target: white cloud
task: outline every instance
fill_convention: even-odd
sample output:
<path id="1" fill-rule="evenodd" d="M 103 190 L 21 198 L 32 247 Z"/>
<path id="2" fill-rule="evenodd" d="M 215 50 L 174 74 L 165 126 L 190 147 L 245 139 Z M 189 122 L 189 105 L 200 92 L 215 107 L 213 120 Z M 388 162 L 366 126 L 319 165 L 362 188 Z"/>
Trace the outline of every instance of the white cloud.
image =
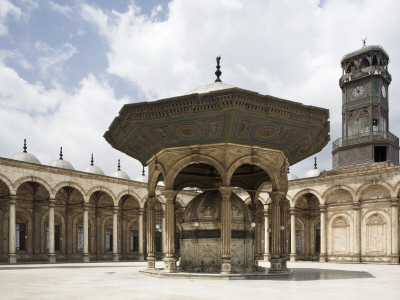
<path id="1" fill-rule="evenodd" d="M 11 16 L 17 19 L 21 16 L 21 9 L 13 4 L 7 0 L 3 0 L 1 1 L 0 2 L 0 36 L 3 36 L 8 34 L 8 29 L 6 25 L 5 25 L 7 17 Z"/>
<path id="2" fill-rule="evenodd" d="M 39 41 L 35 43 L 35 48 L 42 56 L 38 57 L 37 62 L 38 60 L 38 65 L 40 69 L 41 75 L 46 78 L 53 77 L 54 74 L 61 75 L 63 65 L 75 54 L 79 51 L 72 45 L 68 43 L 63 44 L 61 47 L 54 48 L 42 42 Z"/>
<path id="3" fill-rule="evenodd" d="M 258 92 L 331 109 L 331 140 L 341 136 L 341 93 L 338 83 L 341 72 L 339 63 L 342 55 L 362 47 L 361 39 L 368 35 L 368 44 L 380 44 L 399 61 L 400 12 L 400 2 L 392 0 L 383 1 L 365 0 L 356 1 L 340 0 L 326 0 L 322 4 L 318 0 L 302 1 L 190 1 L 176 0 L 169 3 L 167 19 L 160 21 L 145 15 L 133 4 L 123 13 L 109 12 L 86 4 L 82 6 L 81 13 L 85 19 L 95 25 L 99 34 L 105 38 L 109 44 L 108 61 L 108 72 L 121 77 L 138 86 L 150 100 L 182 94 L 193 88 L 214 81 L 215 57 L 220 54 L 222 58 L 222 80 L 227 83 Z M 320 155 L 320 168 L 331 169 L 331 144 Z M 394 78 L 400 78 L 400 64 L 391 63 L 389 68 Z M 392 118 L 391 126 L 400 132 L 400 120 Z M 391 86 L 393 96 L 400 92 L 397 86 Z M 393 104 L 392 109 L 399 113 L 400 108 Z M 309 168 L 314 165 L 310 157 Z"/>
<path id="4" fill-rule="evenodd" d="M 66 5 L 61 5 L 52 1 L 48 1 L 48 4 L 51 9 L 64 15 L 68 17 L 72 12 L 73 14 L 73 10 L 70 6 Z"/>

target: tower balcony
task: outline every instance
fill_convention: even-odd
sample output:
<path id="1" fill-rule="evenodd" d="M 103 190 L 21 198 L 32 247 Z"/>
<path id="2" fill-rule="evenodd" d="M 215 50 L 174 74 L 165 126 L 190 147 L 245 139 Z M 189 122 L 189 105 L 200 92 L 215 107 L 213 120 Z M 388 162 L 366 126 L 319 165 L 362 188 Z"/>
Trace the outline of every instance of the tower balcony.
<path id="1" fill-rule="evenodd" d="M 347 137 L 340 138 L 333 142 L 332 146 L 332 150 L 334 153 L 336 149 L 344 146 L 348 146 L 358 144 L 370 142 L 378 142 L 376 141 L 383 142 L 381 141 L 388 142 L 395 144 L 399 148 L 399 138 L 391 133 L 384 131 L 374 131 L 372 132 L 360 133 L 355 135 L 351 135 Z"/>

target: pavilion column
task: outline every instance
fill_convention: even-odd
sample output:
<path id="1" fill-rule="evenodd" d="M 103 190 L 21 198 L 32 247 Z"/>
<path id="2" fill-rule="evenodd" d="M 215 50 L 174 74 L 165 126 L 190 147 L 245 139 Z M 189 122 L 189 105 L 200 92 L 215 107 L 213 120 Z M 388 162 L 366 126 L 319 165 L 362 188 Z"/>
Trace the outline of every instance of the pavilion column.
<path id="1" fill-rule="evenodd" d="M 222 196 L 221 213 L 221 239 L 222 243 L 221 248 L 221 274 L 227 274 L 231 273 L 231 203 L 230 199 L 232 190 L 232 187 L 220 187 L 219 190 Z"/>
<path id="2" fill-rule="evenodd" d="M 118 213 L 119 209 L 118 206 L 114 206 L 113 209 L 113 242 L 112 246 L 113 256 L 113 261 L 119 261 L 118 246 Z"/>
<path id="3" fill-rule="evenodd" d="M 392 223 L 391 221 L 392 226 L 392 230 L 391 231 L 392 235 L 391 240 L 392 238 L 392 246 L 391 263 L 399 263 L 399 242 L 398 237 L 399 239 L 398 224 L 398 215 L 399 217 L 398 209 L 399 205 L 398 204 L 398 200 L 396 199 L 397 200 L 392 200 L 391 205 Z"/>
<path id="4" fill-rule="evenodd" d="M 327 246 L 326 248 L 327 242 L 327 224 L 326 226 L 327 212 L 325 204 L 320 207 L 320 211 L 321 215 L 320 217 L 321 223 L 320 221 L 321 235 L 321 245 L 320 258 L 320 262 L 326 262 L 327 260 Z"/>
<path id="5" fill-rule="evenodd" d="M 291 226 L 291 242 L 290 257 L 290 261 L 295 261 L 297 260 L 296 243 L 296 221 L 295 208 L 291 208 L 290 210 Z"/>
<path id="6" fill-rule="evenodd" d="M 49 234 L 49 246 L 48 261 L 51 263 L 55 263 L 56 261 L 55 248 L 55 227 L 54 216 L 55 200 L 51 199 L 50 201 L 49 199 L 49 218 L 48 222 Z"/>
<path id="7" fill-rule="evenodd" d="M 269 229 L 269 213 L 268 206 L 265 206 L 264 211 L 264 224 L 265 228 L 264 235 L 264 261 L 269 261 L 271 256 L 269 248 L 270 248 L 269 241 L 270 234 Z"/>
<path id="8" fill-rule="evenodd" d="M 175 201 L 176 191 L 172 190 L 164 190 L 163 194 L 166 200 L 165 213 L 165 226 L 164 228 L 166 240 L 165 241 L 165 259 L 164 257 L 165 270 L 163 271 L 170 273 L 176 272 L 177 269 L 176 264 L 175 238 L 176 225 L 175 224 Z"/>
<path id="9" fill-rule="evenodd" d="M 286 257 L 286 260 L 289 251 L 288 248 L 288 219 L 287 212 L 283 204 L 280 205 L 281 217 L 281 228 L 280 226 L 281 232 L 281 257 Z"/>
<path id="10" fill-rule="evenodd" d="M 358 203 L 353 203 L 354 219 L 354 232 L 355 230 L 354 239 L 354 252 L 353 257 L 354 255 L 353 261 L 356 262 L 360 262 L 361 260 L 361 227 L 360 208 L 360 204 Z"/>
<path id="11" fill-rule="evenodd" d="M 271 236 L 272 234 L 271 260 L 270 259 L 271 266 L 269 272 L 274 273 L 278 272 L 287 271 L 287 260 L 286 256 L 282 257 L 281 255 L 283 251 L 282 247 L 281 234 L 280 225 L 281 227 L 281 207 L 280 202 L 285 199 L 286 195 L 284 192 L 279 192 L 270 192 L 269 194 L 272 200 L 271 217 Z"/>
<path id="12" fill-rule="evenodd" d="M 83 262 L 88 262 L 90 261 L 89 254 L 89 250 L 88 252 L 89 246 L 89 229 L 88 222 L 89 224 L 88 217 L 89 205 L 88 203 L 84 203 L 83 208 L 83 253 L 82 258 Z"/>
<path id="13" fill-rule="evenodd" d="M 139 250 L 139 260 L 144 260 L 144 219 L 143 217 L 144 211 L 143 209 L 139 209 L 138 216 L 139 230 L 138 234 Z"/>
<path id="14" fill-rule="evenodd" d="M 165 257 L 166 251 L 166 246 L 167 248 L 166 242 L 167 244 L 166 237 L 166 216 L 165 218 L 166 213 L 164 211 L 161 216 L 161 222 L 160 226 L 161 234 L 162 244 L 161 242 L 162 249 L 161 251 Z"/>
<path id="15" fill-rule="evenodd" d="M 16 255 L 16 197 L 15 195 L 11 195 L 9 201 L 9 248 L 8 259 L 9 263 L 15 263 L 17 262 Z"/>
<path id="16" fill-rule="evenodd" d="M 155 215 L 155 197 L 149 197 L 147 200 L 147 228 L 146 232 L 147 238 L 147 268 L 150 269 L 155 269 Z"/>

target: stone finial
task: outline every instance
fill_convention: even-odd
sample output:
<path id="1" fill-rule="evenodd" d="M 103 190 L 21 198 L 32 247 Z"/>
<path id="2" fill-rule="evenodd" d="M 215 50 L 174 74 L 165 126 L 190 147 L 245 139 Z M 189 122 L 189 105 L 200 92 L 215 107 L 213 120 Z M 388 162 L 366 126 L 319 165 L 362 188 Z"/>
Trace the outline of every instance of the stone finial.
<path id="1" fill-rule="evenodd" d="M 64 160 L 63 159 L 62 146 L 61 148 L 60 146 L 60 151 L 59 158 L 60 160 Z"/>
<path id="2" fill-rule="evenodd" d="M 142 176 L 145 176 L 145 167 L 143 166 L 142 172 Z"/>
<path id="3" fill-rule="evenodd" d="M 26 139 L 24 139 L 23 153 L 27 153 Z"/>
<path id="4" fill-rule="evenodd" d="M 118 159 L 118 163 L 117 170 L 120 171 L 121 171 L 120 164 L 120 159 Z"/>
<path id="5" fill-rule="evenodd" d="M 317 169 L 317 157 L 314 157 L 314 169 Z"/>
<path id="6" fill-rule="evenodd" d="M 288 166 L 287 170 L 287 174 L 291 173 L 290 172 L 290 168 Z"/>
<path id="7" fill-rule="evenodd" d="M 363 48 L 366 47 L 366 43 L 367 37 L 364 39 L 362 39 L 363 43 Z"/>
<path id="8" fill-rule="evenodd" d="M 222 72 L 220 70 L 220 62 L 221 58 L 219 55 L 216 59 L 217 63 L 217 67 L 216 65 L 217 71 L 216 70 L 215 75 L 217 76 L 217 80 L 216 78 L 215 82 L 222 82 L 219 77 L 221 76 Z"/>
<path id="9" fill-rule="evenodd" d="M 93 152 L 91 155 L 91 166 L 95 166 L 94 165 Z"/>

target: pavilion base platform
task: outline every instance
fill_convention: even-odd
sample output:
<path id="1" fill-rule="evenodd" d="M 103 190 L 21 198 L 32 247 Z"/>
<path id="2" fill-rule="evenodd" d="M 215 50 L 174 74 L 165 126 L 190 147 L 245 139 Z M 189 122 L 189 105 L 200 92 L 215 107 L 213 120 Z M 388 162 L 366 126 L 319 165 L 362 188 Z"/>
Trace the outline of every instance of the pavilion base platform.
<path id="1" fill-rule="evenodd" d="M 162 267 L 158 269 L 150 269 L 140 270 L 139 273 L 148 276 L 159 278 L 166 278 L 189 279 L 194 279 L 217 280 L 258 280 L 262 279 L 267 280 L 279 279 L 290 278 L 294 275 L 294 271 L 289 269 L 279 272 L 275 272 L 271 273 L 268 268 L 257 268 L 261 270 L 255 272 L 245 273 L 234 273 L 228 274 L 214 273 L 194 272 L 178 271 L 174 273 L 170 273 L 166 272 Z"/>

